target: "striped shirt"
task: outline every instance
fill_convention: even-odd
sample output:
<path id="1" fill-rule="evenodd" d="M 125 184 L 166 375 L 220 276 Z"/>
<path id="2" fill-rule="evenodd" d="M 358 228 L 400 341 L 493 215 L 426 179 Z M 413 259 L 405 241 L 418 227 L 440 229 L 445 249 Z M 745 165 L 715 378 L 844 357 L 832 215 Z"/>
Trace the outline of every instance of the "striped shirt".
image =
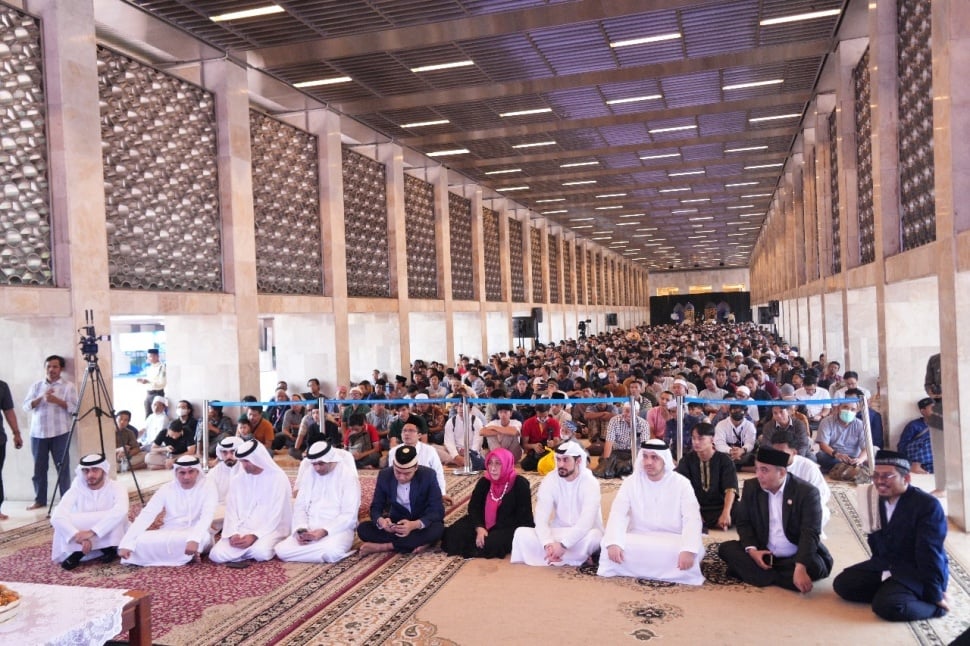
<path id="1" fill-rule="evenodd" d="M 51 384 L 44 380 L 38 381 L 32 385 L 24 401 L 23 410 L 32 414 L 30 426 L 30 433 L 32 437 L 43 438 L 52 438 L 69 432 L 72 424 L 72 415 L 76 410 L 78 402 L 77 392 L 74 384 L 60 378 Z M 36 408 L 31 408 L 31 402 L 46 393 L 51 388 L 55 396 L 65 401 L 67 405 L 66 409 L 42 398 Z"/>

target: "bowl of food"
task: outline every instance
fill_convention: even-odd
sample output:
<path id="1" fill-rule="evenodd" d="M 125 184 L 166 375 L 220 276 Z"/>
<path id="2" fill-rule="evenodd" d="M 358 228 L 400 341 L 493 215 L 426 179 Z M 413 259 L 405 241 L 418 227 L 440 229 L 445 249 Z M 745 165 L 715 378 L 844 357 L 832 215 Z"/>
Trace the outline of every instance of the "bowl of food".
<path id="1" fill-rule="evenodd" d="M 8 621 L 17 615 L 21 602 L 19 593 L 0 583 L 0 623 Z"/>

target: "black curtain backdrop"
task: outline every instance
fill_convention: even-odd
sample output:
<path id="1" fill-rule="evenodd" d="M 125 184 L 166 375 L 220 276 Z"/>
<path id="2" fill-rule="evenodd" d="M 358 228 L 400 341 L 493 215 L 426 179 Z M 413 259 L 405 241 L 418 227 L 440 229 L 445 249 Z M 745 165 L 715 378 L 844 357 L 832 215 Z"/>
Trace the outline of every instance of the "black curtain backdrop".
<path id="1" fill-rule="evenodd" d="M 717 292 L 713 293 L 663 296 L 650 297 L 651 326 L 683 322 L 690 305 L 694 308 L 694 323 L 699 323 L 710 318 L 704 315 L 712 308 L 716 315 L 717 323 L 728 323 L 728 314 L 733 313 L 735 323 L 751 321 L 750 292 Z M 671 316 L 676 314 L 676 319 Z"/>

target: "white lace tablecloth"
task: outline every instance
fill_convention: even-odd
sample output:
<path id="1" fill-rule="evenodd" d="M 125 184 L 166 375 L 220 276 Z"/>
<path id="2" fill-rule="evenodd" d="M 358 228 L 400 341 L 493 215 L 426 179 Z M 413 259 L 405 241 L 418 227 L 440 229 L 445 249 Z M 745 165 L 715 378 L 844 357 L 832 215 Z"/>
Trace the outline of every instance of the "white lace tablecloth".
<path id="1" fill-rule="evenodd" d="M 21 603 L 16 616 L 0 624 L 0 643 L 31 645 L 83 645 L 100 646 L 121 632 L 123 607 L 133 599 L 125 595 L 126 590 L 37 584 L 8 581 L 0 582 L 20 594 Z"/>

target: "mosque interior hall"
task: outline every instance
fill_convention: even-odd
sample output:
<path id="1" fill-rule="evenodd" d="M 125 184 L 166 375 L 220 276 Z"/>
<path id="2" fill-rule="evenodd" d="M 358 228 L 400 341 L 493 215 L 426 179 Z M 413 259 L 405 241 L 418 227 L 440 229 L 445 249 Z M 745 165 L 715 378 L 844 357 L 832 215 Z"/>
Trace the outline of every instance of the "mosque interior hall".
<path id="1" fill-rule="evenodd" d="M 131 409 L 136 426 L 144 420 L 142 377 L 149 348 L 162 349 L 169 401 L 270 399 L 279 380 L 301 389 L 313 377 L 327 394 L 380 373 L 406 376 L 416 359 L 455 367 L 463 355 L 487 363 L 492 355 L 645 326 L 703 326 L 752 322 L 790 343 L 807 361 L 836 361 L 856 374 L 884 421 L 886 446 L 894 447 L 925 396 L 928 360 L 938 354 L 943 426 L 939 486 L 952 532 L 964 540 L 970 519 L 970 420 L 970 324 L 970 241 L 970 157 L 970 83 L 970 1 L 950 0 L 116 0 L 0 0 L 0 353 L 26 447 L 8 445 L 2 467 L 6 511 L 33 497 L 29 414 L 21 405 L 49 355 L 66 356 L 65 377 L 79 385 L 98 369 L 117 409 Z M 102 433 L 95 414 L 79 419 L 72 457 L 100 450 Z M 92 335 L 98 343 L 93 354 L 80 341 Z"/>

